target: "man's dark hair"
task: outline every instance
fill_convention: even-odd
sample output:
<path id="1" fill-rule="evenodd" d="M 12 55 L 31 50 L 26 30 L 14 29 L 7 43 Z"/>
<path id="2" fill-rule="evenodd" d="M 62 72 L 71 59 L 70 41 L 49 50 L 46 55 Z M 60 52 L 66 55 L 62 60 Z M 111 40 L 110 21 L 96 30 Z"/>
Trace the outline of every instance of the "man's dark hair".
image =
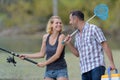
<path id="1" fill-rule="evenodd" d="M 77 16 L 80 20 L 84 20 L 84 15 L 81 11 L 77 10 L 78 11 L 73 11 L 69 13 L 73 15 L 71 16 Z"/>

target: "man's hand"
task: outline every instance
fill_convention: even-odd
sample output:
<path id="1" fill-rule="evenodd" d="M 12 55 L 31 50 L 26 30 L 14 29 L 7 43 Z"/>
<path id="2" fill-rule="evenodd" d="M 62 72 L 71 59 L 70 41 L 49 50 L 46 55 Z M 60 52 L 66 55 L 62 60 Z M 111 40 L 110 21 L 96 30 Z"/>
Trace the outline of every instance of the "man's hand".
<path id="1" fill-rule="evenodd" d="M 65 44 L 69 44 L 71 40 L 71 36 L 69 35 L 66 36 L 64 42 L 65 40 Z"/>
<path id="2" fill-rule="evenodd" d="M 111 70 L 115 70 L 116 68 L 114 64 L 111 64 L 110 66 Z"/>

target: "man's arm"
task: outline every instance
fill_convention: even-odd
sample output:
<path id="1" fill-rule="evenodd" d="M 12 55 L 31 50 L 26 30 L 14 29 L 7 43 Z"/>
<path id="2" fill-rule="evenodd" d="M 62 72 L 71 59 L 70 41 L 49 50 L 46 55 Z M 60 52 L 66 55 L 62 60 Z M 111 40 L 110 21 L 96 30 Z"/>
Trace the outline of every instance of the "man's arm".
<path id="1" fill-rule="evenodd" d="M 75 47 L 70 43 L 68 44 L 67 45 L 72 53 L 77 57 L 79 57 L 79 54 Z"/>
<path id="2" fill-rule="evenodd" d="M 77 57 L 79 57 L 79 53 L 76 48 L 75 48 L 71 42 L 71 36 L 69 35 L 64 39 L 66 40 L 65 44 L 69 47 L 70 51 Z"/>
<path id="3" fill-rule="evenodd" d="M 112 54 L 112 51 L 111 51 L 109 46 L 108 45 L 106 41 L 105 41 L 101 43 L 104 50 L 107 55 L 110 62 L 110 66 L 112 69 L 113 71 L 115 68 L 115 66 Z"/>

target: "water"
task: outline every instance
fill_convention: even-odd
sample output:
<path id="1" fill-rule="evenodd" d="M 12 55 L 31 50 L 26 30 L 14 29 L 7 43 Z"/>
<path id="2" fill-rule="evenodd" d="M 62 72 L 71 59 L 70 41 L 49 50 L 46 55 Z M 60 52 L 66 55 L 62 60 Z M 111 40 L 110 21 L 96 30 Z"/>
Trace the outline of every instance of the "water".
<path id="1" fill-rule="evenodd" d="M 17 52 L 32 52 L 39 51 L 41 46 L 41 39 L 39 38 L 33 38 L 29 37 L 25 36 L 27 37 L 0 37 L 0 47 L 3 48 Z"/>

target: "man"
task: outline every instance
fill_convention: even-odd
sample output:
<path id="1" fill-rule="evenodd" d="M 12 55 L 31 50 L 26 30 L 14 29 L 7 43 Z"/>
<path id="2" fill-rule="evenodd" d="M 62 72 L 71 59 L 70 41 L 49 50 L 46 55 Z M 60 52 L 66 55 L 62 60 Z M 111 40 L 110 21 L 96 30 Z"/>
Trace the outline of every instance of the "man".
<path id="1" fill-rule="evenodd" d="M 110 66 L 113 71 L 115 68 L 114 62 L 113 60 L 112 53 L 108 45 L 105 37 L 103 33 L 100 28 L 95 25 L 87 23 L 84 20 L 84 14 L 80 11 L 73 11 L 72 13 L 71 11 L 69 18 L 70 18 L 70 22 L 69 23 L 73 26 L 78 29 L 78 31 L 75 36 L 75 42 L 74 47 L 70 41 L 71 41 L 71 36 L 69 35 L 65 38 L 66 42 L 65 42 L 70 49 L 73 54 L 78 57 L 80 57 L 80 65 L 82 76 L 82 80 L 101 80 L 101 74 L 102 76 L 105 72 L 105 66 L 103 50 L 104 50 L 108 57 L 110 62 Z"/>

